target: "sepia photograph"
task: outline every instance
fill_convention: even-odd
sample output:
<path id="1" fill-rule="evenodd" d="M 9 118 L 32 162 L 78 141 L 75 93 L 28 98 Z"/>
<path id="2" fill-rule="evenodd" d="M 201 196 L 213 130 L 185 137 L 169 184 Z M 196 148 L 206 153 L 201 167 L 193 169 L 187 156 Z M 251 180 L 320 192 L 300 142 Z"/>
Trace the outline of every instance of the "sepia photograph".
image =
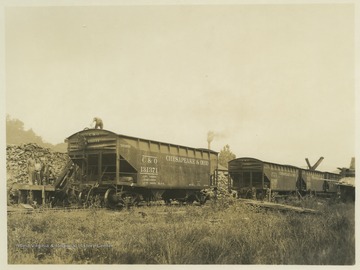
<path id="1" fill-rule="evenodd" d="M 96 267 L 235 267 L 285 267 L 344 266 L 355 269 L 357 262 L 355 213 L 356 130 L 358 89 L 357 28 L 359 9 L 357 1 L 216 1 L 129 1 L 44 1 L 20 1 L 3 1 L 1 54 L 4 60 L 1 68 L 3 120 L 2 169 L 3 225 L 2 258 L 5 268 L 49 266 L 76 267 L 90 265 Z"/>

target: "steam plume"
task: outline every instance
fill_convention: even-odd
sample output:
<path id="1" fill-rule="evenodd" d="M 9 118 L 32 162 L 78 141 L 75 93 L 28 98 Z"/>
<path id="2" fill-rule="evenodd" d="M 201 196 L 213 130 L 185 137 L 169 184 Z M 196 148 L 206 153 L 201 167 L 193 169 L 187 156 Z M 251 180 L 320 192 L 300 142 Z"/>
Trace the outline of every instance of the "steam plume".
<path id="1" fill-rule="evenodd" d="M 213 140 L 215 136 L 215 133 L 213 131 L 209 131 L 207 135 L 208 148 L 210 151 L 210 147 L 211 143 Z"/>
<path id="2" fill-rule="evenodd" d="M 213 131 L 209 131 L 207 135 L 207 139 L 208 143 L 211 143 L 213 140 L 215 136 L 215 133 Z"/>
<path id="3" fill-rule="evenodd" d="M 219 138 L 221 139 L 222 138 L 226 138 L 228 133 L 228 132 L 225 131 L 221 132 L 208 131 L 207 135 L 208 149 L 210 149 L 211 142 L 213 141 L 215 137 L 219 139 Z"/>

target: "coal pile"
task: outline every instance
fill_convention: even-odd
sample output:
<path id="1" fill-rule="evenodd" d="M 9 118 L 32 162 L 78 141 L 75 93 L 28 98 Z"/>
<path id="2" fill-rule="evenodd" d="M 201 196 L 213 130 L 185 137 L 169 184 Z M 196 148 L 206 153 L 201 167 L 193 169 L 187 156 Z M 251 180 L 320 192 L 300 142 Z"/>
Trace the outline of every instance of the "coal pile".
<path id="1" fill-rule="evenodd" d="M 217 198 L 219 199 L 223 199 L 232 198 L 236 197 L 236 192 L 235 192 L 231 190 L 229 192 L 228 183 L 228 178 L 226 174 L 222 172 L 219 172 L 218 176 L 217 191 Z"/>
<path id="2" fill-rule="evenodd" d="M 228 185 L 228 179 L 227 172 L 221 171 L 219 171 L 217 177 L 217 182 L 216 187 L 215 187 L 205 190 L 208 195 L 209 195 L 211 200 L 220 202 L 224 204 L 232 203 L 237 197 L 236 191 L 232 190 L 229 190 Z"/>
<path id="3" fill-rule="evenodd" d="M 45 148 L 41 147 L 34 143 L 26 143 L 28 144 L 14 145 L 7 145 L 6 150 L 7 184 L 8 187 L 15 183 L 24 183 L 28 184 L 28 176 L 27 163 L 32 154 L 35 159 L 42 160 L 46 159 L 48 164 L 50 165 L 50 178 L 56 179 L 56 178 L 61 172 L 64 168 L 70 159 L 66 153 L 53 152 L 49 148 Z"/>

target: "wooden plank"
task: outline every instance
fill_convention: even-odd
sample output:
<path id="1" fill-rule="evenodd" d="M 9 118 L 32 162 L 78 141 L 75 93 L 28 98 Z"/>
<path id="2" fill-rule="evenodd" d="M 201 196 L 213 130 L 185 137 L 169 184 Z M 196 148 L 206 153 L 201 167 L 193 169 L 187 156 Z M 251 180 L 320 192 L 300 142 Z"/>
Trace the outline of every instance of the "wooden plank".
<path id="1" fill-rule="evenodd" d="M 45 192 L 46 191 L 55 191 L 55 187 L 51 185 L 39 185 L 21 184 L 14 184 L 12 187 L 12 189 L 23 190 L 35 190 L 42 191 L 44 187 Z"/>
<path id="2" fill-rule="evenodd" d="M 27 204 L 20 204 L 19 206 L 27 210 L 34 210 L 34 209 L 31 205 Z"/>
<path id="3" fill-rule="evenodd" d="M 262 201 L 258 201 L 246 199 L 238 199 L 241 201 L 245 203 L 245 204 L 263 207 L 264 208 L 278 210 L 288 211 L 292 211 L 302 213 L 319 213 L 319 211 L 313 209 L 297 207 L 293 206 L 275 203 L 268 202 Z"/>

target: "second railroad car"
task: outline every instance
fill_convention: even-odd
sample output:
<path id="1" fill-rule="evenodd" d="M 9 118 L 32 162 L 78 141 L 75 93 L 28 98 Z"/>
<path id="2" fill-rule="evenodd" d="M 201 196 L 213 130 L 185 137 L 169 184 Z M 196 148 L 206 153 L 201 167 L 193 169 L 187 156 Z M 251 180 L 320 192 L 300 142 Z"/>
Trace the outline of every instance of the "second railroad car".
<path id="1" fill-rule="evenodd" d="M 284 165 L 262 161 L 254 158 L 245 157 L 243 158 L 239 158 L 229 161 L 228 165 L 229 171 L 229 188 L 237 191 L 239 197 L 252 198 L 263 198 L 271 193 L 281 195 L 297 194 L 302 196 L 310 192 L 320 194 L 336 194 L 336 183 L 340 177 L 338 174 L 304 169 L 289 165 Z"/>

